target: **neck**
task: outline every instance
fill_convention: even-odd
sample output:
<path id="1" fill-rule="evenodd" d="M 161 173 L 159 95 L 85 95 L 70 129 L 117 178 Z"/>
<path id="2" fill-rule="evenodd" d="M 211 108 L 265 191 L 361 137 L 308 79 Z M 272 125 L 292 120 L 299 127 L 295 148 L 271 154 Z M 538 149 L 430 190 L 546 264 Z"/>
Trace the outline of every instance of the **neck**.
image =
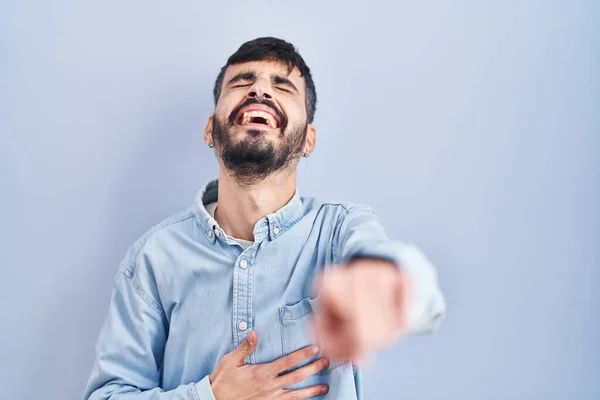
<path id="1" fill-rule="evenodd" d="M 215 219 L 227 234 L 236 238 L 254 241 L 254 225 L 265 216 L 278 210 L 287 204 L 294 195 L 296 188 L 296 168 L 275 173 L 260 181 L 249 185 L 243 185 L 221 167 L 219 175 L 218 192 L 218 207 L 215 213 Z"/>

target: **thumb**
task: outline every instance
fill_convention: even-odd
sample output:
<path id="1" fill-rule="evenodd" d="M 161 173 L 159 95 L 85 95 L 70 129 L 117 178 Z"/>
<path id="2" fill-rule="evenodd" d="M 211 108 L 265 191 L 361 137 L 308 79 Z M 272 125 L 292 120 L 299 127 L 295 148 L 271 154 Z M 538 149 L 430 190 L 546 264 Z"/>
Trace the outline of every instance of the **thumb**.
<path id="1" fill-rule="evenodd" d="M 246 337 L 242 342 L 232 353 L 232 358 L 236 365 L 240 366 L 245 364 L 246 357 L 252 353 L 256 349 L 258 341 L 258 337 L 255 331 L 251 330 Z"/>

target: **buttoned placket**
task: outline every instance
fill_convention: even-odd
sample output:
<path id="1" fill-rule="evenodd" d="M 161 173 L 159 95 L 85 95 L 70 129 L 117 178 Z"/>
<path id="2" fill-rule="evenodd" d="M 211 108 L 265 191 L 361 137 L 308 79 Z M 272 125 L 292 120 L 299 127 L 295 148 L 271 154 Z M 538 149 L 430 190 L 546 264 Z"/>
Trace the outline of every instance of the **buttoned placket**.
<path id="1" fill-rule="evenodd" d="M 234 347 L 238 347 L 253 327 L 252 300 L 252 295 L 253 291 L 252 286 L 253 281 L 252 272 L 252 261 L 256 252 L 256 246 L 251 246 L 240 254 L 235 261 L 233 279 L 233 299 L 232 306 Z M 255 363 L 254 354 L 250 354 L 249 359 L 250 363 Z"/>
<path id="2" fill-rule="evenodd" d="M 260 245 L 263 240 L 274 240 L 281 232 L 281 227 L 278 220 L 269 215 L 262 221 L 262 225 L 255 232 L 255 241 L 253 245 L 243 251 L 236 257 L 234 265 L 232 289 L 232 328 L 234 349 L 238 347 L 254 327 L 253 322 L 252 296 L 253 290 L 253 268 Z M 218 225 L 213 225 L 213 229 L 208 232 L 209 239 L 213 240 L 213 243 L 218 241 L 226 245 L 237 247 L 239 243 L 234 243 Z M 247 357 L 249 363 L 255 364 L 255 354 L 253 353 Z"/>
<path id="3" fill-rule="evenodd" d="M 253 294 L 253 265 L 260 243 L 256 243 L 243 251 L 236 257 L 234 265 L 233 277 L 232 320 L 232 328 L 234 347 L 238 347 L 253 327 L 252 292 Z M 236 247 L 240 245 L 231 242 L 223 231 L 217 226 L 213 227 L 214 237 L 228 245 Z M 253 353 L 248 356 L 249 363 L 255 364 L 255 355 Z M 213 237 L 210 233 L 208 237 Z"/>

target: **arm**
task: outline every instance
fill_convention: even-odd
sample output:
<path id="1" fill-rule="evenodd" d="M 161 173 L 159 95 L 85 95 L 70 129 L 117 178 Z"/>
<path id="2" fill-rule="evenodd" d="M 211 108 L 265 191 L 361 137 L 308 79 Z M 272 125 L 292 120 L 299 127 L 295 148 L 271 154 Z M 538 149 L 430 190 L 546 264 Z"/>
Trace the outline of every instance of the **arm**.
<path id="1" fill-rule="evenodd" d="M 97 357 L 83 396 L 84 400 L 117 399 L 146 400 L 215 400 L 210 385 L 208 376 L 200 381 L 182 385 L 170 391 L 164 391 L 159 386 L 159 368 L 161 364 L 167 336 L 168 322 L 161 306 L 152 297 L 153 279 L 121 264 L 120 270 L 115 280 L 109 311 L 96 345 Z"/>
<path id="2" fill-rule="evenodd" d="M 360 362 L 371 352 L 389 344 L 400 336 L 411 334 L 430 332 L 438 328 L 445 312 L 445 303 L 437 284 L 436 271 L 421 252 L 413 246 L 390 240 L 372 210 L 364 206 L 347 207 L 338 220 L 333 240 L 333 260 L 344 267 L 327 269 L 320 283 L 319 301 L 315 320 L 316 338 L 330 357 L 338 359 L 350 359 L 355 362 Z"/>
<path id="3" fill-rule="evenodd" d="M 433 332 L 441 325 L 446 309 L 445 301 L 437 282 L 437 273 L 434 267 L 425 256 L 417 247 L 397 241 L 388 238 L 383 227 L 372 209 L 365 206 L 353 206 L 347 209 L 347 213 L 341 216 L 338 226 L 337 237 L 334 241 L 334 254 L 337 263 L 344 265 L 349 264 L 351 260 L 372 258 L 389 261 L 405 275 L 408 286 L 407 306 L 403 333 L 410 334 Z"/>

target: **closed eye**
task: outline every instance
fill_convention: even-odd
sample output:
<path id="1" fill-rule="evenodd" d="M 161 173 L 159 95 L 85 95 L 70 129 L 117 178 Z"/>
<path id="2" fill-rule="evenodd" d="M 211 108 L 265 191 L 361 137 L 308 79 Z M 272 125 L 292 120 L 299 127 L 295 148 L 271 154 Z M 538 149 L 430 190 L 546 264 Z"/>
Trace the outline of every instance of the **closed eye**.
<path id="1" fill-rule="evenodd" d="M 283 92 L 288 93 L 292 93 L 291 90 L 288 89 L 283 87 L 277 87 L 277 89 Z"/>

